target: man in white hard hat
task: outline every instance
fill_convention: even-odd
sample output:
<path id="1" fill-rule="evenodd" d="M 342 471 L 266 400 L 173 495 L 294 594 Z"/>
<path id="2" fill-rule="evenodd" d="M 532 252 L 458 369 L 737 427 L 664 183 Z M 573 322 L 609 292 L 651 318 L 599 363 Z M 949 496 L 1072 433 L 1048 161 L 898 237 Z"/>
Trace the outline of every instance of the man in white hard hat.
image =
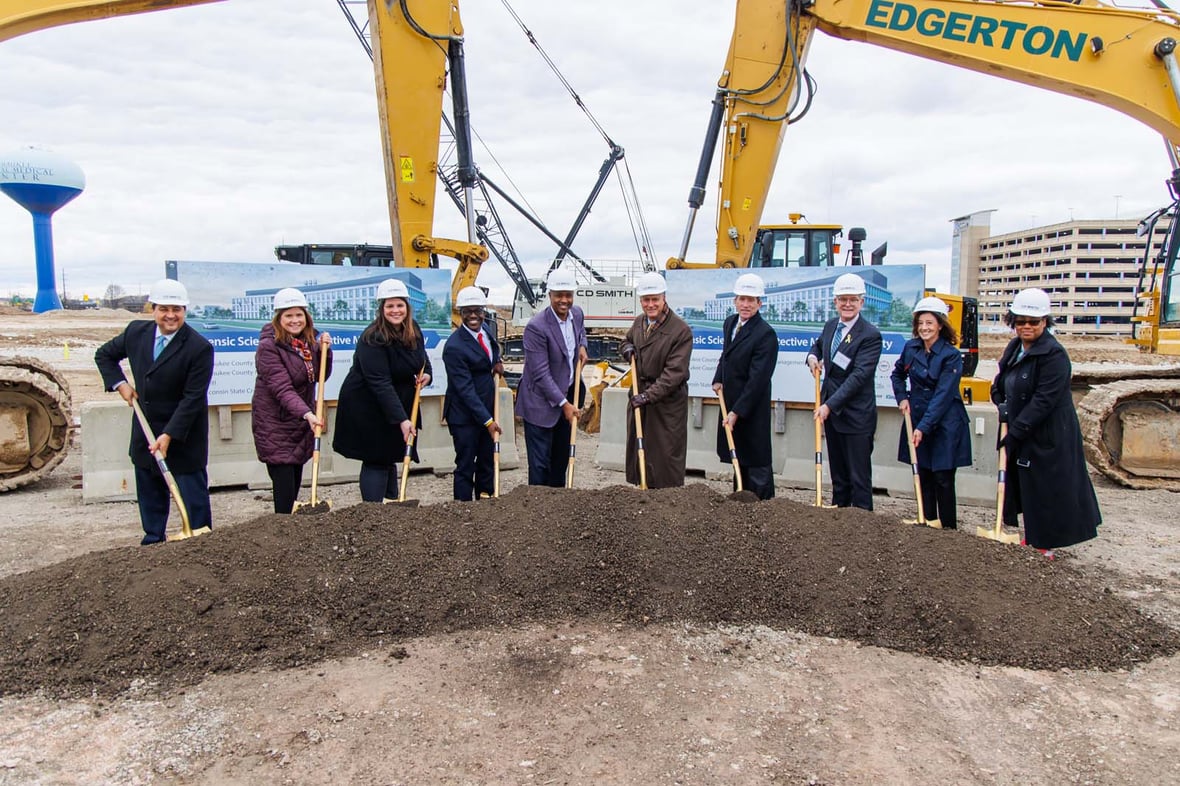
<path id="1" fill-rule="evenodd" d="M 208 461 L 208 389 L 213 375 L 214 351 L 209 341 L 185 323 L 188 293 L 179 281 L 163 279 L 152 285 L 148 299 L 152 307 L 153 321 L 137 320 L 97 350 L 94 357 L 106 389 L 117 392 L 128 405 L 137 397 L 156 439 L 150 446 L 137 420 L 133 416 L 129 452 L 134 468 L 138 502 L 144 534 L 141 545 L 163 542 L 171 503 L 169 491 L 153 455 L 158 452 L 167 462 L 185 503 L 192 529 L 211 528 L 211 513 L 206 466 Z M 135 383 L 134 389 L 127 381 L 119 362 L 127 358 Z"/>
<path id="2" fill-rule="evenodd" d="M 882 339 L 879 329 L 860 316 L 866 292 L 864 279 L 852 272 L 837 277 L 832 288 L 837 316 L 828 321 L 808 352 L 807 363 L 813 374 L 824 373 L 820 404 L 815 411 L 815 419 L 823 423 L 830 462 L 834 505 L 873 510 L 871 457 L 877 421 L 875 377 L 882 350 Z"/>
<path id="3" fill-rule="evenodd" d="M 549 306 L 534 315 L 527 325 L 523 334 L 524 368 L 517 392 L 515 413 L 523 419 L 529 474 L 529 485 L 564 487 L 569 457 L 569 445 L 572 423 L 585 397 L 585 386 L 579 383 L 579 401 L 574 400 L 573 382 L 578 364 L 588 360 L 587 342 L 582 309 L 574 305 L 576 282 L 573 272 L 559 268 L 550 273 L 547 280 Z"/>
<path id="4" fill-rule="evenodd" d="M 691 328 L 666 305 L 666 281 L 659 272 L 647 272 L 636 281 L 636 292 L 642 312 L 633 322 L 620 349 L 624 359 L 635 363 L 639 393 L 629 401 L 627 423 L 626 476 L 629 483 L 640 484 L 640 477 L 633 410 L 640 409 L 645 442 L 645 476 L 648 489 L 684 486 L 687 443 L 688 381 L 693 339 Z"/>
<path id="5" fill-rule="evenodd" d="M 774 497 L 773 460 L 771 438 L 771 386 L 778 355 L 778 341 L 775 332 L 759 314 L 766 287 L 760 276 L 747 272 L 736 279 L 733 292 L 736 313 L 726 318 L 723 325 L 723 347 L 711 387 L 723 394 L 728 408 L 727 420 L 732 431 L 743 487 L 764 500 Z M 719 419 L 717 431 L 717 454 L 722 463 L 730 464 L 732 460 L 723 425 Z"/>
<path id="6" fill-rule="evenodd" d="M 480 288 L 472 286 L 460 290 L 455 299 L 461 322 L 446 341 L 442 355 L 448 377 L 443 414 L 451 434 L 456 456 L 456 466 L 453 478 L 453 495 L 455 500 L 469 501 L 494 494 L 494 437 L 503 430 L 493 417 L 495 398 L 497 392 L 494 374 L 503 374 L 499 342 L 484 326 L 484 313 L 487 303 L 486 295 Z"/>

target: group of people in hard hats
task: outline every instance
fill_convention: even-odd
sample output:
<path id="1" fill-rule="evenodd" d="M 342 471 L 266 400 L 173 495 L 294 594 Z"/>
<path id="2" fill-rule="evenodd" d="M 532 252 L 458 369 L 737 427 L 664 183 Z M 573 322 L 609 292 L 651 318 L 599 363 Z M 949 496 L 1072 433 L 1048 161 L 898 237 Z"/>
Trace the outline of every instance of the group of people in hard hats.
<path id="1" fill-rule="evenodd" d="M 1037 288 L 1018 292 L 1006 318 L 1016 334 L 1001 357 L 992 393 L 1006 430 L 1002 445 L 1007 456 L 1004 522 L 1013 527 L 1022 513 L 1027 543 L 1045 552 L 1093 538 L 1101 518 L 1085 464 L 1078 423 L 1069 390 L 1070 360 L 1052 333 L 1049 295 Z M 185 322 L 188 293 L 177 281 L 163 280 L 151 287 L 152 321 L 135 321 L 95 353 L 106 388 L 142 405 L 154 440 L 133 422 L 131 446 L 145 545 L 163 541 L 170 496 L 154 460 L 167 456 L 194 527 L 209 527 L 207 393 L 213 370 L 213 346 Z M 378 314 L 357 340 L 352 364 L 340 390 L 333 449 L 361 463 L 359 483 L 362 500 L 376 502 L 398 498 L 398 465 L 407 457 L 415 461 L 414 439 L 421 424 L 417 399 L 432 377 L 431 363 L 404 282 L 389 278 L 377 287 Z M 296 288 L 276 292 L 272 320 L 262 329 L 256 354 L 253 428 L 257 453 L 272 480 L 275 513 L 291 513 L 315 436 L 326 425 L 316 407 L 316 388 L 332 371 L 330 335 L 316 331 L 306 297 Z M 925 296 L 914 306 L 912 332 L 890 376 L 895 400 L 913 424 L 912 436 L 903 428 L 898 459 L 909 464 L 914 446 L 926 518 L 956 528 L 955 472 L 972 463 L 969 420 L 959 392 L 963 364 L 946 302 Z M 875 377 L 882 350 L 882 333 L 863 316 L 865 279 L 849 272 L 834 280 L 833 295 L 837 316 L 827 321 L 808 351 L 807 364 L 822 384 L 813 418 L 822 424 L 828 445 L 833 505 L 873 510 L 871 454 L 877 426 Z M 668 306 L 664 276 L 654 272 L 641 276 L 635 289 L 641 309 L 620 346 L 635 375 L 633 394 L 628 401 L 627 480 L 654 488 L 682 486 L 685 478 L 692 329 Z M 529 485 L 566 486 L 572 429 L 586 398 L 579 374 L 588 357 L 584 313 L 576 304 L 574 274 L 558 268 L 547 279 L 548 306 L 535 314 L 523 332 L 525 367 L 516 395 L 515 415 L 523 421 Z M 726 412 L 717 428 L 717 456 L 726 464 L 735 458 L 741 485 L 764 500 L 775 496 L 771 430 L 771 384 L 779 353 L 776 333 L 760 314 L 766 286 L 758 275 L 746 272 L 733 283 L 734 312 L 723 321 L 721 354 L 711 383 Z M 496 416 L 497 379 L 504 374 L 499 341 L 484 319 L 488 299 L 481 289 L 469 286 L 456 295 L 460 324 L 443 347 L 447 386 L 443 413 L 455 447 L 454 499 L 471 500 L 492 495 L 495 439 L 504 431 Z M 118 363 L 128 358 L 136 386 L 129 385 Z"/>

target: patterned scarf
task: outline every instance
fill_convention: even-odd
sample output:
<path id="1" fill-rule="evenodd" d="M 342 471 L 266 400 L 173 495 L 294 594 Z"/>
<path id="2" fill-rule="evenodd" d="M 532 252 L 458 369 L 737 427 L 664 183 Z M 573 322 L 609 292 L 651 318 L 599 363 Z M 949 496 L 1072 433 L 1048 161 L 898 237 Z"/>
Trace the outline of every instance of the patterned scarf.
<path id="1" fill-rule="evenodd" d="M 312 359 L 312 354 L 307 343 L 300 339 L 292 337 L 291 344 L 295 351 L 301 358 L 304 361 L 309 382 L 315 381 Z"/>

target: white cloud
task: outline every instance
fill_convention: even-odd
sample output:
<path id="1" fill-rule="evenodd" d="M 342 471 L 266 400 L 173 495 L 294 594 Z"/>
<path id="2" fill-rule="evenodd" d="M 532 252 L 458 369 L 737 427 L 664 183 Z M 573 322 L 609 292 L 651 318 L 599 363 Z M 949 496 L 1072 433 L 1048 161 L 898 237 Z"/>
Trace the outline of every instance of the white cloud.
<path id="1" fill-rule="evenodd" d="M 372 70 L 336 4 L 328 0 L 253 0 L 223 3 L 51 29 L 0 43 L 0 152 L 38 143 L 77 161 L 88 175 L 87 191 L 55 217 L 57 266 L 67 272 L 69 291 L 98 294 L 111 282 L 132 289 L 160 277 L 165 259 L 271 261 L 276 243 L 389 241 L 389 228 Z M 807 66 L 820 87 L 810 114 L 787 132 L 764 220 L 771 224 L 798 210 L 814 221 L 866 226 L 869 250 L 888 240 L 891 261 L 927 263 L 932 283 L 949 282 L 950 218 L 991 207 L 996 232 L 1076 218 L 1144 215 L 1166 199 L 1167 160 L 1157 134 L 1110 109 L 904 55 L 816 35 Z M 710 0 L 574 3 L 516 0 L 512 4 L 612 138 L 625 148 L 660 261 L 677 251 L 687 213 L 686 201 L 732 24 L 732 6 Z M 477 162 L 502 186 L 514 183 L 556 234 L 564 237 L 608 150 L 499 2 L 467 3 L 463 10 L 473 123 L 492 154 L 477 143 Z M 35 288 L 31 223 L 16 204 L 0 199 L 0 295 Z M 574 247 L 587 259 L 618 258 L 635 253 L 628 221 L 612 179 Z M 501 205 L 512 239 L 531 273 L 540 273 L 556 247 Z M 444 194 L 437 204 L 436 235 L 461 238 L 466 230 Z M 712 203 L 698 219 L 692 256 L 711 258 Z M 507 278 L 489 265 L 480 281 L 505 292 Z"/>

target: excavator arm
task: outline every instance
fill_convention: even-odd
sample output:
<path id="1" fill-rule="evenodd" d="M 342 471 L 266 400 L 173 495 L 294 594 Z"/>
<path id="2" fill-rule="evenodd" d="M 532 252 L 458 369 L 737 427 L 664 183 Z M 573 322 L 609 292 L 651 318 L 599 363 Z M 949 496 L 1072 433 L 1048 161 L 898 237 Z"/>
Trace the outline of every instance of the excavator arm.
<path id="1" fill-rule="evenodd" d="M 102 2 L 91 2 L 87 0 L 8 0 L 0 5 L 0 41 L 51 27 L 118 16 L 217 2 L 222 0 L 106 0 Z"/>
<path id="2" fill-rule="evenodd" d="M 1180 140 L 1180 72 L 1174 52 L 1180 35 L 1180 15 L 1166 8 L 1143 10 L 1117 8 L 1089 0 L 1084 4 L 995 0 L 738 0 L 733 37 L 714 101 L 712 116 L 689 200 L 690 213 L 679 255 L 667 261 L 668 268 L 748 266 L 785 130 L 808 110 L 812 88 L 804 67 L 810 42 L 816 29 L 834 37 L 868 43 L 1093 101 L 1124 113 L 1157 130 L 1165 138 L 1173 168 L 1177 168 L 1176 145 Z M 703 202 L 708 172 L 718 143 L 722 144 L 716 259 L 711 264 L 685 261 L 696 213 Z"/>
<path id="3" fill-rule="evenodd" d="M 372 40 L 395 264 L 406 267 L 436 267 L 437 254 L 452 256 L 460 262 L 452 283 L 453 293 L 474 283 L 482 263 L 489 257 L 487 248 L 477 243 L 470 191 L 477 179 L 471 156 L 471 139 L 463 64 L 462 29 L 457 2 L 422 0 L 368 0 Z M 198 5 L 222 0 L 6 0 L 0 4 L 0 41 L 54 26 L 144 12 Z M 433 231 L 442 101 L 449 71 L 459 153 L 459 176 L 468 207 L 468 238 L 464 241 L 433 237 Z"/>

